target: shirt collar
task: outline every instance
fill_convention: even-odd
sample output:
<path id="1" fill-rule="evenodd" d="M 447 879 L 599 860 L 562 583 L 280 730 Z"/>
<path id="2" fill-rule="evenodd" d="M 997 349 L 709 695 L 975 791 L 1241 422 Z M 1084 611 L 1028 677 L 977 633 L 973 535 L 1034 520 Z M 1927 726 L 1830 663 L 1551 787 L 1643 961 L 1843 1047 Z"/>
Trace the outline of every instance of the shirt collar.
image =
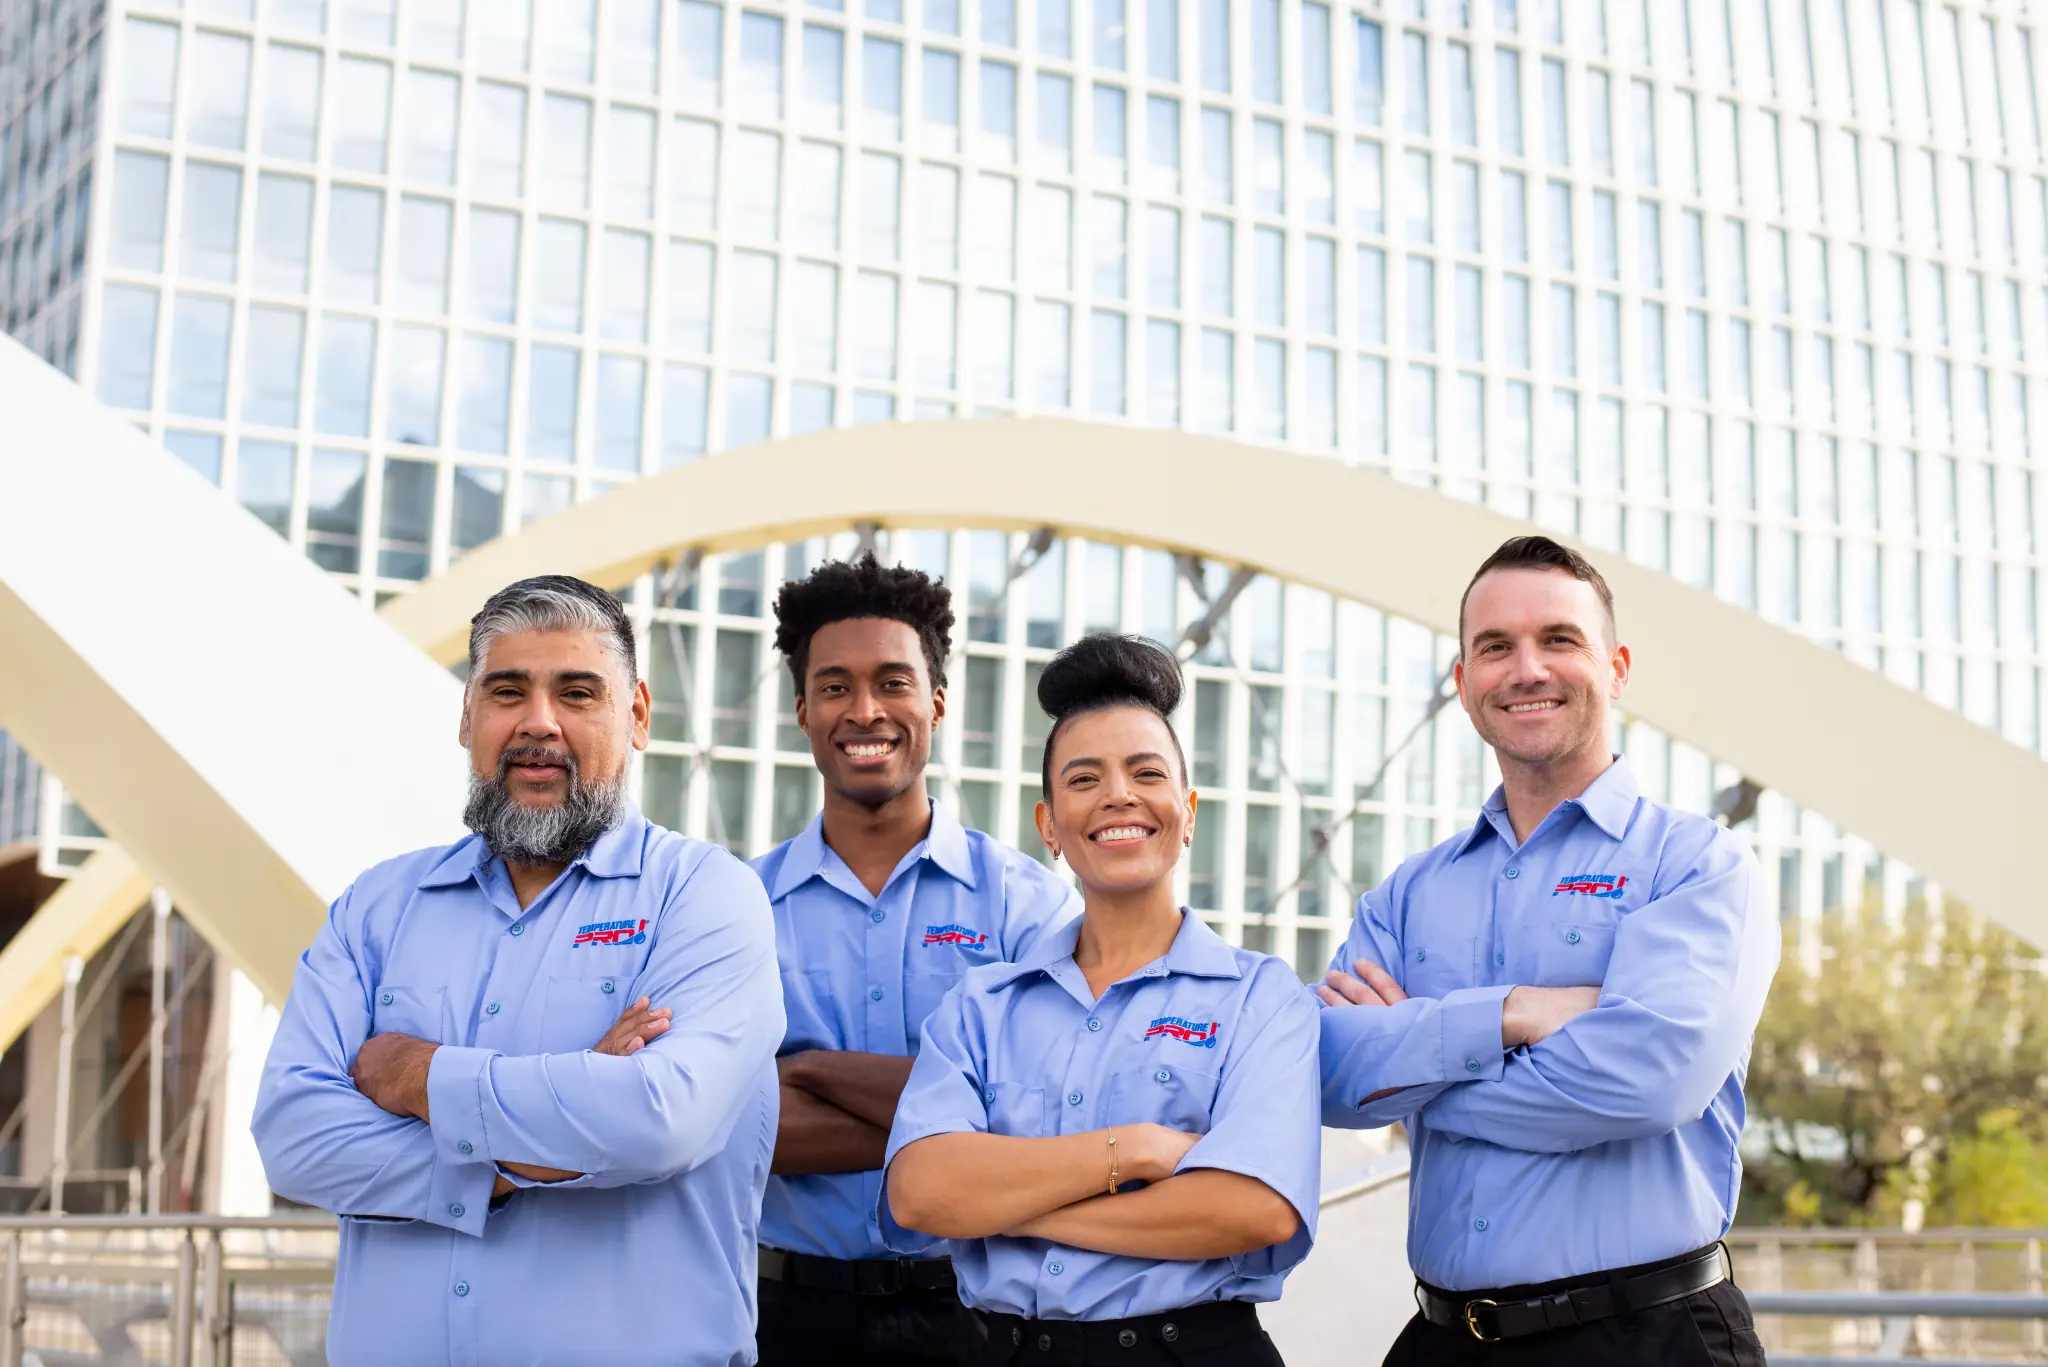
<path id="1" fill-rule="evenodd" d="M 1640 788 L 1625 756 L 1614 755 L 1610 764 L 1579 796 L 1560 803 L 1560 807 L 1575 806 L 1604 833 L 1615 839 L 1623 838 L 1640 795 Z M 1456 843 L 1448 857 L 1455 861 L 1490 831 L 1499 835 L 1506 844 L 1514 846 L 1513 829 L 1508 817 L 1504 786 L 1497 786 L 1482 808 L 1480 816 Z"/>
<path id="2" fill-rule="evenodd" d="M 972 891 L 979 886 L 966 831 L 948 809 L 929 799 L 930 816 L 929 834 L 910 852 L 913 857 L 920 847 L 940 869 Z M 822 832 L 822 811 L 790 842 L 769 894 L 771 901 L 780 901 L 810 879 L 823 874 L 827 847 Z"/>
<path id="3" fill-rule="evenodd" d="M 584 867 L 591 875 L 602 878 L 638 876 L 641 872 L 647 821 L 634 805 L 628 804 L 620 821 L 602 834 L 571 865 Z M 422 889 L 460 885 L 476 876 L 494 857 L 481 835 L 472 834 L 449 849 L 416 885 Z"/>
<path id="4" fill-rule="evenodd" d="M 1182 924 L 1165 955 L 1132 976 L 1164 976 L 1175 975 L 1238 979 L 1244 975 L 1235 950 L 1191 910 L 1181 908 Z M 1084 916 L 1077 915 L 1057 930 L 1040 937 L 1030 953 L 1017 962 L 998 966 L 988 982 L 991 989 L 1004 987 L 1035 973 L 1048 971 L 1073 957 Z"/>

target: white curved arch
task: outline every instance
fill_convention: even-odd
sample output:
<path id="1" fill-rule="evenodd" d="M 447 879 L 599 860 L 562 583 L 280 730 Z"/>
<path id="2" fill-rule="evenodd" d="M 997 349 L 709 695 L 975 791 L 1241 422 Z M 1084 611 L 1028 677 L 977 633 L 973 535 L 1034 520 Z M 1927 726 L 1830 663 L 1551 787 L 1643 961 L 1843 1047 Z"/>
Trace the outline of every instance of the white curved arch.
<path id="1" fill-rule="evenodd" d="M 58 914 L 17 938 L 25 953 L 89 949 L 112 901 L 131 911 L 153 882 L 274 1000 L 283 1000 L 295 958 L 310 940 L 328 904 L 367 863 L 459 832 L 464 765 L 455 741 L 460 686 L 331 579 L 135 429 L 13 341 L 0 338 L 0 586 L 0 723 L 65 782 L 124 852 L 57 895 Z M 0 1007 L 11 1025 L 41 1006 L 33 991 L 41 963 L 0 974 Z"/>
<path id="2" fill-rule="evenodd" d="M 1454 633 L 1458 598 L 1472 566 L 1525 523 L 1337 462 L 1181 433 L 1043 418 L 880 425 L 823 432 L 718 456 L 641 481 L 484 547 L 382 611 L 385 622 L 443 664 L 462 657 L 468 618 L 491 591 L 525 575 L 554 571 L 618 585 L 687 547 L 721 553 L 873 523 L 900 527 L 1039 528 L 1170 549 L 1248 565 Z M 1628 701 L 1632 713 L 1855 830 L 2034 942 L 2048 944 L 2048 920 L 2022 859 L 2025 814 L 2048 809 L 2048 764 L 1919 696 L 1756 617 L 1612 554 L 1589 552 L 1611 580 L 1638 664 Z M 234 522 L 234 536 L 261 542 L 265 565 L 291 584 L 265 600 L 340 602 L 311 634 L 349 658 L 319 657 L 366 688 L 387 676 L 418 680 L 377 710 L 410 739 L 376 754 L 408 773 L 445 741 L 438 730 L 454 707 L 452 681 L 362 617 L 334 585 L 195 480 L 181 479 L 174 521 L 181 547 L 194 527 Z M 203 888 L 189 872 L 165 876 L 172 853 L 128 793 L 97 778 L 73 785 L 111 833 L 202 919 L 203 926 L 277 1001 L 312 926 L 314 878 L 300 877 L 287 916 L 270 916 L 255 884 Z M 422 785 L 402 818 L 330 830 L 331 847 L 304 853 L 329 888 L 377 858 L 446 833 L 459 806 L 452 781 Z M 269 754 L 204 833 L 217 849 L 242 850 L 268 836 L 241 821 L 239 801 L 277 801 L 316 769 L 302 752 Z M 0 719 L 60 774 L 98 759 L 64 730 L 77 721 L 61 690 L 38 700 L 45 727 L 17 725 L 21 690 L 0 667 Z M 167 763 L 130 787 L 222 797 L 225 789 Z M 0 555 L 0 631 L 7 630 L 14 559 Z M 1998 794 L 1980 809 L 1944 798 L 1953 791 Z M 137 715 L 134 744 L 149 746 L 154 715 Z M 76 652 L 58 638 L 43 646 L 55 659 Z M 208 740 L 233 748 L 241 739 L 230 727 Z M 85 402 L 131 444 L 140 438 Z M 17 980 L 0 954 L 0 986 Z M 102 705 L 127 707 L 115 689 Z M 266 845 L 253 862 L 278 861 Z"/>
<path id="3" fill-rule="evenodd" d="M 899 527 L 1036 528 L 1201 554 L 1321 588 L 1455 636 L 1458 601 L 1472 569 L 1505 538 L 1536 529 L 1487 509 L 1329 460 L 1185 433 L 1047 418 L 885 424 L 832 430 L 716 456 L 639 482 L 483 548 L 385 610 L 386 619 L 444 663 L 460 658 L 467 615 L 488 591 L 524 574 L 559 571 L 619 585 L 687 546 L 717 553 L 845 529 L 863 522 Z M 2048 944 L 2048 911 L 2028 849 L 2039 813 L 2048 811 L 2048 763 L 1836 653 L 1619 555 L 1582 547 L 1609 579 L 1636 663 L 1628 711 L 1854 831 L 2036 944 Z"/>

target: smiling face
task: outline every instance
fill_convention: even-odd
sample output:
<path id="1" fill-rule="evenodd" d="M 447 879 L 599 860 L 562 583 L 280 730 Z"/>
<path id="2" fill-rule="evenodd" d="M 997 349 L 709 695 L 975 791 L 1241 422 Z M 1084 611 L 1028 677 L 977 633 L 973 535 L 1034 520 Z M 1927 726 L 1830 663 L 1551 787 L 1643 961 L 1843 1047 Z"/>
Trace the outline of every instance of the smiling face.
<path id="1" fill-rule="evenodd" d="M 1050 794 L 1036 806 L 1036 824 L 1048 847 L 1066 858 L 1086 892 L 1134 893 L 1169 879 L 1195 824 L 1196 796 L 1184 783 L 1179 749 L 1165 720 L 1148 707 L 1118 704 L 1070 717 L 1058 727 L 1051 757 Z"/>
<path id="2" fill-rule="evenodd" d="M 797 700 L 797 722 L 809 739 L 814 759 L 829 791 L 872 810 L 912 791 L 920 783 L 929 760 L 933 733 L 945 713 L 944 689 L 934 689 L 916 630 L 894 619 L 854 618 L 826 624 L 813 633 L 808 644 L 803 695 Z"/>
<path id="3" fill-rule="evenodd" d="M 645 684 L 630 682 L 607 635 L 597 630 L 510 631 L 492 640 L 466 694 L 460 734 L 477 778 L 503 782 L 511 800 L 530 807 L 560 806 L 575 787 L 621 778 L 633 750 L 646 747 L 648 736 L 648 693 Z"/>
<path id="4" fill-rule="evenodd" d="M 1472 586 L 1464 607 L 1462 654 L 1455 673 L 1459 696 L 1481 737 L 1495 749 L 1502 763 L 1541 768 L 1593 753 L 1606 754 L 1608 712 L 1627 686 L 1630 663 L 1628 648 L 1613 641 L 1612 626 L 1593 587 L 1559 570 L 1513 568 L 1487 573 Z"/>

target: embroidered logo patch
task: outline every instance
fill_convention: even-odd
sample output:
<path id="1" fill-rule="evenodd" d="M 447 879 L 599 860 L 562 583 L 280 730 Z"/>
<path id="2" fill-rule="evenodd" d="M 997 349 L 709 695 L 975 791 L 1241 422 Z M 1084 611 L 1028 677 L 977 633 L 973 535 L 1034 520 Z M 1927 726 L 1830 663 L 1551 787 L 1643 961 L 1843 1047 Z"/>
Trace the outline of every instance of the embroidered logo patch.
<path id="1" fill-rule="evenodd" d="M 572 949 L 587 946 L 640 944 L 646 941 L 646 919 L 624 920 L 589 924 L 579 927 L 572 943 Z"/>
<path id="2" fill-rule="evenodd" d="M 922 946 L 952 945 L 970 949 L 983 949 L 987 947 L 987 935 L 957 924 L 927 926 L 922 939 Z"/>
<path id="3" fill-rule="evenodd" d="M 1157 1018 L 1150 1023 L 1144 1035 L 1145 1039 L 1172 1038 L 1199 1048 L 1214 1048 L 1218 1041 L 1220 1022 L 1213 1021 L 1203 1022 L 1168 1016 Z"/>
<path id="4" fill-rule="evenodd" d="M 1560 880 L 1553 891 L 1553 896 L 1564 894 L 1584 895 L 1619 900 L 1623 893 L 1628 877 L 1603 874 L 1578 874 Z"/>

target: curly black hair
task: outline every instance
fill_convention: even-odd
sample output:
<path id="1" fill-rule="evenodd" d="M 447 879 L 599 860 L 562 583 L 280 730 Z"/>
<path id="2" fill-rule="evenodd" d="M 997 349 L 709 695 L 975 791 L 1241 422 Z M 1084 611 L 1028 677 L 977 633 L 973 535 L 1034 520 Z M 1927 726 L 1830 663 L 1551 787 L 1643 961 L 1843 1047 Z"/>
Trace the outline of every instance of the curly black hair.
<path id="1" fill-rule="evenodd" d="M 1113 706 L 1136 706 L 1151 710 L 1167 721 L 1179 759 L 1183 785 L 1187 780 L 1186 759 L 1169 719 L 1182 700 L 1185 685 L 1178 659 L 1158 643 L 1139 635 L 1089 634 L 1065 648 L 1048 663 L 1036 686 L 1039 705 L 1053 722 L 1045 742 L 1042 763 L 1042 787 L 1048 794 L 1054 741 L 1066 719 Z"/>
<path id="2" fill-rule="evenodd" d="M 775 645 L 786 660 L 798 699 L 803 696 L 810 642 L 818 629 L 836 622 L 862 618 L 879 618 L 902 622 L 917 633 L 934 689 L 946 687 L 944 664 L 950 649 L 950 631 L 955 621 L 950 592 L 943 582 L 910 567 L 883 566 L 870 552 L 853 561 L 828 561 L 803 579 L 784 582 L 774 603 L 777 622 Z"/>

